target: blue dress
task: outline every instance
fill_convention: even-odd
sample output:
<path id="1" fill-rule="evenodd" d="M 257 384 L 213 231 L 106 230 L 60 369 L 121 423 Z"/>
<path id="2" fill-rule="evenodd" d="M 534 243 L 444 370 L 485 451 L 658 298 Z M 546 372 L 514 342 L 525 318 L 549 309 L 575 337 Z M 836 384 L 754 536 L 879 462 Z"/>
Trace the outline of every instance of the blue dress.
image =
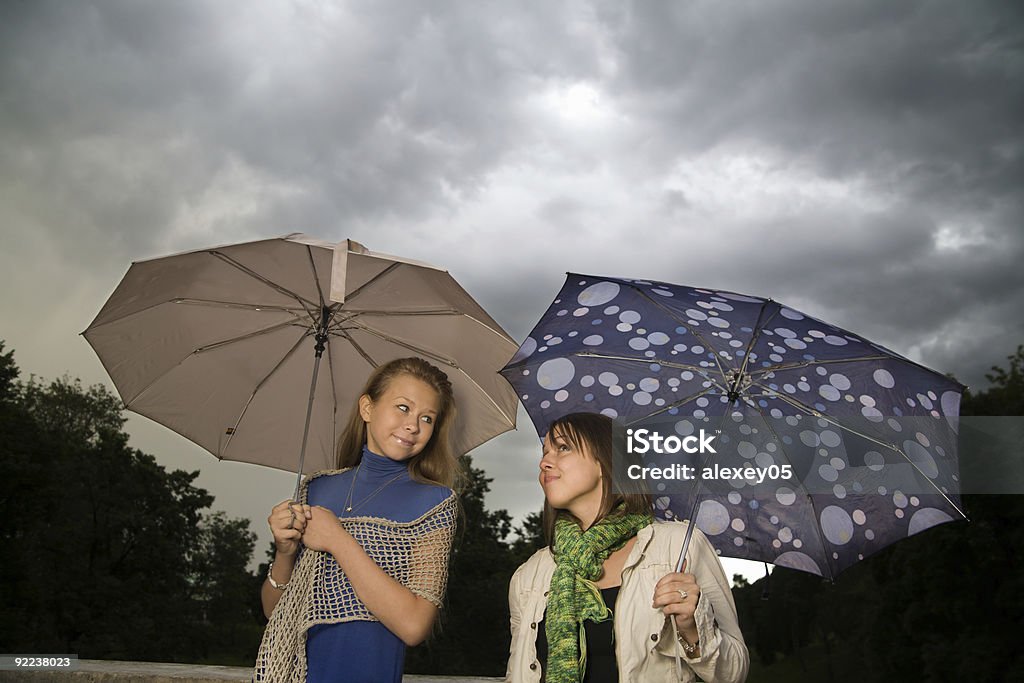
<path id="1" fill-rule="evenodd" d="M 371 452 L 364 447 L 360 466 L 338 474 L 316 477 L 309 482 L 307 502 L 311 505 L 318 505 L 330 509 L 339 517 L 376 517 L 398 522 L 412 522 L 448 498 L 452 490 L 439 486 L 420 483 L 410 478 L 406 464 Z M 340 623 L 315 625 L 308 630 L 306 639 L 307 683 L 332 683 L 343 682 L 360 683 L 401 681 L 404 666 L 405 644 L 379 621 L 348 621 Z M 345 510 L 346 501 L 351 501 L 352 511 Z"/>

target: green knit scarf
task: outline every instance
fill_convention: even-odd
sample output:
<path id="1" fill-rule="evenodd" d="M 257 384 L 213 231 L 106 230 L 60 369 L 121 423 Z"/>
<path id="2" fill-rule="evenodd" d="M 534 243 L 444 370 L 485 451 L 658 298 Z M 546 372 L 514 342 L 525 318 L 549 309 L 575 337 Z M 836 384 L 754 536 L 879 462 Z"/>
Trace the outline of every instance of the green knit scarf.
<path id="1" fill-rule="evenodd" d="M 604 562 L 612 552 L 620 548 L 641 529 L 651 523 L 650 514 L 623 514 L 624 505 L 620 505 L 615 511 L 585 531 L 565 513 L 560 514 L 556 522 L 553 554 L 557 565 L 552 577 L 545 619 L 548 653 L 545 679 L 546 683 L 577 683 L 582 680 L 586 665 L 586 642 L 583 624 L 585 619 L 600 623 L 612 616 L 594 582 L 600 577 Z"/>

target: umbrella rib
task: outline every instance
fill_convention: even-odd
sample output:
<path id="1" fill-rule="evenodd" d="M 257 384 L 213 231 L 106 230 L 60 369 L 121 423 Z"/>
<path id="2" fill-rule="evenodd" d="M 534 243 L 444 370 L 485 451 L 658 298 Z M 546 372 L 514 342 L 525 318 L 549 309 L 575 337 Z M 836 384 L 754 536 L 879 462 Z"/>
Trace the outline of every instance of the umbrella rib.
<path id="1" fill-rule="evenodd" d="M 338 417 L 338 396 L 337 385 L 334 374 L 333 346 L 329 342 L 326 346 L 327 356 L 328 373 L 330 378 L 331 392 L 334 408 L 332 414 L 332 438 L 331 443 L 335 445 L 335 449 L 337 448 L 338 438 L 338 427 L 337 423 Z"/>
<path id="2" fill-rule="evenodd" d="M 433 359 L 440 363 L 443 363 L 453 368 L 459 368 L 458 364 L 453 360 L 438 355 L 434 353 L 387 335 L 365 325 L 353 319 L 349 321 L 357 328 L 363 331 L 387 342 L 400 346 L 416 353 Z"/>
<path id="3" fill-rule="evenodd" d="M 286 321 L 242 336 L 220 341 L 193 349 L 176 363 L 160 374 L 138 390 L 131 398 L 124 400 L 124 404 L 127 409 L 143 394 L 187 360 L 189 357 L 230 344 L 243 341 L 291 326 L 295 326 L 295 321 Z"/>
<path id="4" fill-rule="evenodd" d="M 898 362 L 909 365 L 936 375 L 935 371 L 911 360 L 894 354 L 879 354 L 879 355 L 848 358 L 818 360 L 764 368 L 759 369 L 751 372 L 751 375 L 758 373 L 764 374 L 781 370 L 787 370 L 808 367 L 816 365 L 837 364 L 852 362 L 884 360 L 889 360 Z M 946 377 L 951 381 L 963 387 L 964 385 L 953 379 Z"/>
<path id="5" fill-rule="evenodd" d="M 704 344 L 706 348 L 713 350 L 714 346 L 702 336 L 698 329 L 676 315 L 676 313 L 666 306 L 652 297 L 632 283 L 628 285 L 640 296 L 664 312 L 671 318 L 681 325 L 686 327 L 699 340 Z M 720 372 L 724 378 L 726 373 L 721 364 L 717 354 L 712 354 Z"/>
<path id="6" fill-rule="evenodd" d="M 784 365 L 779 365 L 753 370 L 749 373 L 752 378 L 755 374 L 762 375 L 779 371 L 785 371 L 804 368 L 819 365 L 848 363 L 849 362 L 864 362 L 869 361 L 893 359 L 895 356 L 883 355 L 878 355 L 874 356 L 867 356 L 838 359 L 832 359 L 809 361 Z"/>
<path id="7" fill-rule="evenodd" d="M 384 334 L 366 326 L 355 320 L 351 320 L 354 326 L 370 334 L 390 343 L 406 348 L 413 352 L 433 359 L 439 363 L 443 363 L 456 370 L 476 386 L 480 391 L 492 404 L 510 425 L 514 425 L 514 422 L 486 391 L 478 384 L 474 378 L 467 373 L 454 361 Z M 349 335 L 345 332 L 345 337 L 355 344 Z M 357 350 L 361 351 L 356 344 Z"/>
<path id="8" fill-rule="evenodd" d="M 689 402 L 699 398 L 711 392 L 714 387 L 708 387 L 702 391 L 674 402 L 654 412 L 646 414 L 626 424 L 629 426 L 638 423 L 643 420 L 649 419 Z M 720 389 L 721 387 L 716 387 Z"/>
<path id="9" fill-rule="evenodd" d="M 759 311 L 757 320 L 753 328 L 754 332 L 744 352 L 743 361 L 741 366 L 734 386 L 738 386 L 739 381 L 742 377 L 746 370 L 752 348 L 760 335 L 762 327 L 760 322 L 764 311 L 771 299 L 763 301 Z"/>
<path id="10" fill-rule="evenodd" d="M 781 308 L 777 310 L 766 320 L 762 324 L 761 319 L 769 303 L 776 303 L 771 298 L 764 300 L 759 311 L 757 319 L 753 328 L 754 332 L 744 352 L 744 361 L 740 373 L 741 376 L 746 371 L 747 363 L 750 357 L 751 351 L 758 340 L 763 329 L 775 316 Z"/>
<path id="11" fill-rule="evenodd" d="M 346 305 L 360 294 L 367 288 L 399 267 L 400 263 L 392 262 L 391 264 L 362 285 L 357 288 L 350 293 L 347 293 L 345 297 Z"/>
<path id="12" fill-rule="evenodd" d="M 510 428 L 515 427 L 515 422 L 494 400 L 490 393 L 484 390 L 469 373 L 467 373 L 458 365 L 453 368 L 456 370 L 484 395 L 490 403 L 504 419 Z"/>
<path id="13" fill-rule="evenodd" d="M 90 332 L 112 324 L 119 323 L 167 304 L 177 304 L 231 308 L 246 310 L 287 312 L 293 314 L 300 309 L 274 305 L 252 304 L 243 304 L 232 302 L 224 302 L 212 300 L 173 298 L 155 303 L 122 316 L 91 326 L 85 332 Z"/>
<path id="14" fill-rule="evenodd" d="M 377 368 L 378 364 L 348 333 L 345 329 L 340 329 L 336 335 L 342 337 L 347 340 L 365 361 L 373 368 Z"/>
<path id="15" fill-rule="evenodd" d="M 339 322 L 344 322 L 353 318 L 365 315 L 371 315 L 384 317 L 405 316 L 454 315 L 467 315 L 453 308 L 439 308 L 435 309 L 405 310 L 356 310 L 346 309 L 342 312 L 349 314 L 346 318 L 340 320 Z"/>
<path id="16" fill-rule="evenodd" d="M 887 449 L 900 452 L 899 448 L 894 444 L 885 442 L 852 428 L 846 426 L 838 422 L 830 416 L 806 405 L 802 402 L 796 400 L 760 384 L 754 385 L 766 391 L 766 395 L 772 396 L 780 399 L 807 414 L 822 419 L 831 424 L 843 430 L 872 442 Z"/>
<path id="17" fill-rule="evenodd" d="M 857 430 L 842 424 L 833 419 L 828 415 L 807 406 L 801 402 L 774 391 L 775 396 L 809 414 L 824 420 L 840 429 L 865 439 L 897 453 L 903 457 L 921 476 L 940 495 L 966 520 L 966 515 L 931 479 L 896 444 L 886 443 Z M 760 385 L 756 385 L 764 389 L 769 389 Z"/>
<path id="18" fill-rule="evenodd" d="M 509 343 L 515 350 L 516 346 L 515 343 L 508 334 L 501 330 L 495 328 L 471 314 L 463 312 L 461 314 L 473 322 L 482 327 L 501 339 Z"/>
<path id="19" fill-rule="evenodd" d="M 665 366 L 680 369 L 691 370 L 708 377 L 708 379 L 714 381 L 711 377 L 705 374 L 708 369 L 692 365 L 686 364 L 654 358 L 642 358 L 604 354 L 587 351 L 582 351 L 571 354 L 577 357 L 598 358 L 610 360 L 618 360 L 648 364 L 654 363 Z"/>
<path id="20" fill-rule="evenodd" d="M 287 289 L 270 280 L 228 256 L 218 251 L 211 251 L 210 254 L 218 258 L 249 276 L 282 294 L 298 301 L 309 313 L 310 307 L 315 307 L 314 303 L 307 300 L 298 294 Z"/>
<path id="21" fill-rule="evenodd" d="M 309 330 L 303 330 L 303 334 L 299 337 L 293 346 L 287 351 L 273 368 L 259 381 L 242 408 L 232 428 L 224 445 L 221 449 L 221 453 L 225 453 L 230 447 L 234 434 L 237 433 L 239 426 L 256 395 L 265 384 L 296 351 L 309 334 Z"/>
<path id="22" fill-rule="evenodd" d="M 692 534 L 692 528 L 696 526 L 700 502 L 700 491 L 703 480 L 702 474 L 710 456 L 710 453 L 703 453 L 698 466 L 698 475 L 691 486 L 689 495 L 694 499 L 688 517 L 688 529 L 681 548 L 675 571 L 678 572 L 682 571 L 682 567 Z M 717 432 L 721 433 L 727 416 L 722 414 Z"/>
<path id="23" fill-rule="evenodd" d="M 823 531 L 820 527 L 820 515 L 812 495 L 808 492 L 805 492 L 806 498 L 814 516 L 815 523 L 810 525 L 815 531 L 823 550 L 827 550 L 825 543 L 827 539 L 823 537 Z M 823 553 L 828 571 L 828 577 L 833 583 L 837 574 L 833 565 L 833 560 L 827 552 Z"/>
<path id="24" fill-rule="evenodd" d="M 771 432 L 782 451 L 787 461 L 793 467 L 793 461 L 786 451 L 785 444 L 779 436 L 777 432 L 769 421 L 765 419 L 765 424 Z M 818 522 L 810 525 L 814 530 L 824 551 L 826 548 L 826 540 L 822 535 Z M 818 513 L 813 498 L 805 487 L 804 492 L 816 520 L 818 519 Z M 829 574 L 830 581 L 834 578 L 835 574 L 826 552 L 824 556 Z M 764 415 L 758 410 L 757 412 L 763 419 Z"/>
<path id="25" fill-rule="evenodd" d="M 435 309 L 415 310 L 372 310 L 344 311 L 352 314 L 347 317 L 336 320 L 336 327 L 361 316 L 368 315 L 384 317 L 438 316 L 450 315 L 462 317 L 482 327 L 500 339 L 511 342 L 507 334 L 478 319 L 474 316 L 454 308 L 439 308 Z"/>
<path id="26" fill-rule="evenodd" d="M 244 341 L 288 327 L 293 326 L 300 327 L 305 330 L 310 329 L 302 323 L 300 318 L 295 320 L 282 322 L 269 327 L 254 331 L 238 337 L 234 337 L 198 347 L 193 350 L 192 354 L 198 354 L 217 349 L 238 342 Z"/>
<path id="27" fill-rule="evenodd" d="M 298 307 L 290 307 L 273 304 L 249 304 L 234 302 L 205 299 L 183 298 L 170 299 L 168 303 L 226 308 L 232 308 L 244 310 L 285 312 L 292 313 L 301 309 Z M 300 310 L 305 311 L 304 307 Z"/>

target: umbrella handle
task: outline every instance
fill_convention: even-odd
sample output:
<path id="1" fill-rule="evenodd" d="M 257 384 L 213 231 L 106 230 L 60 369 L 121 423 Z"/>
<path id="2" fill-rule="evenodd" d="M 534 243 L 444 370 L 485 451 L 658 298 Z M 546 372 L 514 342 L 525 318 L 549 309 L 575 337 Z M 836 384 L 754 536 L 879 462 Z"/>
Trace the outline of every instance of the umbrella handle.
<path id="1" fill-rule="evenodd" d="M 683 671 L 681 657 L 678 651 L 678 647 L 675 650 L 675 660 L 677 676 L 679 680 L 683 680 Z M 670 620 L 672 625 L 673 635 L 678 646 L 679 638 L 678 627 L 673 616 Z"/>
<path id="2" fill-rule="evenodd" d="M 676 573 L 681 572 L 684 564 L 686 555 L 696 521 L 696 517 L 699 500 L 699 496 L 695 494 L 693 505 L 689 517 L 685 536 L 675 568 Z M 675 660 L 677 676 L 682 681 L 683 671 L 681 657 L 676 647 L 675 652 Z M 678 644 L 679 638 L 678 627 L 673 616 L 670 619 L 672 625 L 673 635 Z"/>

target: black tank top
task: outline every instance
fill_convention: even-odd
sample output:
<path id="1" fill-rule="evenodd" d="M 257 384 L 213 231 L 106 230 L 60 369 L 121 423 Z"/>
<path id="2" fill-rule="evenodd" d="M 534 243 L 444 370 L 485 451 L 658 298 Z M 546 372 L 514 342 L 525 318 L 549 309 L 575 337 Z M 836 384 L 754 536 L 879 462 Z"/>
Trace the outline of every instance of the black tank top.
<path id="1" fill-rule="evenodd" d="M 613 618 L 596 624 L 588 620 L 584 621 L 584 630 L 587 643 L 587 662 L 583 683 L 618 683 L 618 674 L 613 635 L 614 607 L 621 586 L 601 589 L 601 595 L 606 605 L 613 610 Z M 543 671 L 546 667 L 548 648 L 543 618 L 536 627 L 538 632 L 536 644 L 537 656 Z"/>

